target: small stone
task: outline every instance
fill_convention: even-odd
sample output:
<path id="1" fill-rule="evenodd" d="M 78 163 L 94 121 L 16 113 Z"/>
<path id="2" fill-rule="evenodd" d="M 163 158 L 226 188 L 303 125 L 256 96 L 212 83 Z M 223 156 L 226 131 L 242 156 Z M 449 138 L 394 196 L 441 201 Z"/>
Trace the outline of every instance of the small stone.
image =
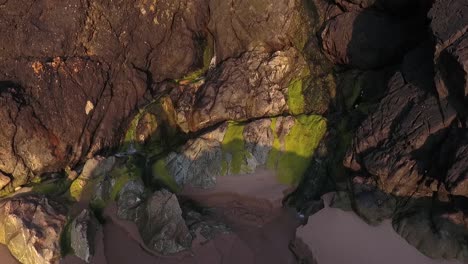
<path id="1" fill-rule="evenodd" d="M 85 111 L 86 115 L 88 115 L 94 108 L 94 104 L 90 101 L 89 100 L 86 102 Z"/>

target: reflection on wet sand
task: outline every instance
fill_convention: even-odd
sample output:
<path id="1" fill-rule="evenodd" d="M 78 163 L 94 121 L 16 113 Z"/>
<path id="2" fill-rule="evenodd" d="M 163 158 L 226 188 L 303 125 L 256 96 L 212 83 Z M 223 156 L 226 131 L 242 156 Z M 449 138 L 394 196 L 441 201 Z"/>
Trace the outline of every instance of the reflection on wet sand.
<path id="1" fill-rule="evenodd" d="M 310 217 L 306 226 L 297 228 L 297 237 L 307 244 L 308 244 L 317 260 L 321 264 L 334 264 L 338 263 L 355 264 L 391 264 L 400 263 L 423 264 L 461 264 L 457 261 L 435 260 L 427 257 L 410 245 L 394 231 L 389 220 L 385 221 L 380 225 L 376 227 L 370 226 L 362 220 L 355 214 L 351 212 L 346 212 L 339 209 L 327 207 L 332 194 L 328 194 L 323 197 L 326 207 Z"/>

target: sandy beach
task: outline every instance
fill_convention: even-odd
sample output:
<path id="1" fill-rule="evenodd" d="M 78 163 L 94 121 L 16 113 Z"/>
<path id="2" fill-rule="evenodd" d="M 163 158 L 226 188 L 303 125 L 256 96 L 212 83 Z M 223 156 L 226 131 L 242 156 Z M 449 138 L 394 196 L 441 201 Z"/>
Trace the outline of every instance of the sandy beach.
<path id="1" fill-rule="evenodd" d="M 195 239 L 192 244 L 192 249 L 172 256 L 161 256 L 145 247 L 134 223 L 117 219 L 115 205 L 109 206 L 104 213 L 106 222 L 101 233 L 96 236 L 97 253 L 90 263 L 101 264 L 105 263 L 120 264 L 149 263 L 178 264 L 235 264 L 239 263 L 248 264 L 266 263 L 279 264 L 295 263 L 294 257 L 288 246 L 290 241 L 294 239 L 296 228 L 299 222 L 292 210 L 282 209 L 281 200 L 289 187 L 276 183 L 276 175 L 268 171 L 258 171 L 258 173 L 247 175 L 240 175 L 219 177 L 215 189 L 205 190 L 191 188 L 184 190 L 181 194 L 182 199 L 190 199 L 201 205 L 214 208 L 215 214 L 229 224 L 232 229 L 232 233 L 218 235 L 210 241 Z M 68 256 L 61 262 L 65 264 L 85 263 L 74 256 Z"/>
<path id="2" fill-rule="evenodd" d="M 113 203 L 103 212 L 106 222 L 95 238 L 96 252 L 90 263 L 99 264 L 133 264 L 137 263 L 188 264 L 277 264 L 290 264 L 297 263 L 289 247 L 289 243 L 297 238 L 303 242 L 307 253 L 313 255 L 319 264 L 389 264 L 400 263 L 423 264 L 461 264 L 454 261 L 433 260 L 425 256 L 410 245 L 393 230 L 389 220 L 376 227 L 369 226 L 354 213 L 328 207 L 332 194 L 328 194 L 323 197 L 327 207 L 310 217 L 307 226 L 299 226 L 299 220 L 293 210 L 282 208 L 281 201 L 289 187 L 277 183 L 276 177 L 272 172 L 261 170 L 254 174 L 219 177 L 215 188 L 207 190 L 188 188 L 182 191 L 180 199 L 189 199 L 203 206 L 214 208 L 215 215 L 227 223 L 232 229 L 232 233 L 220 234 L 208 241 L 198 237 L 194 239 L 191 250 L 182 252 L 171 256 L 164 256 L 152 251 L 145 246 L 134 223 L 118 219 L 116 215 L 116 207 Z M 0 247 L 1 264 L 17 263 L 5 247 Z M 73 256 L 68 256 L 60 263 L 67 264 L 81 264 L 85 262 Z"/>
<path id="3" fill-rule="evenodd" d="M 299 227 L 297 231 L 297 237 L 303 240 L 311 249 L 319 264 L 336 264 L 340 263 L 353 264 L 393 264 L 398 263 L 407 264 L 461 264 L 460 262 L 444 260 L 435 260 L 425 256 L 408 243 L 393 230 L 390 220 L 385 221 L 380 225 L 376 227 L 370 226 L 362 220 L 355 214 L 351 212 L 346 212 L 339 209 L 328 207 L 329 202 L 332 194 L 328 194 L 323 197 L 325 201 L 325 208 L 310 217 L 306 226 Z"/>

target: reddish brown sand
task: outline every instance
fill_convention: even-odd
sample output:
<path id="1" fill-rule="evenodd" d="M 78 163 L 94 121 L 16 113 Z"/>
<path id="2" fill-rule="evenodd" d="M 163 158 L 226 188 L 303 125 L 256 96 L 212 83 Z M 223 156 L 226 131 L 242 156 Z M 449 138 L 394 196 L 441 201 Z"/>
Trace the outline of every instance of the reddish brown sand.
<path id="1" fill-rule="evenodd" d="M 216 188 L 209 190 L 186 189 L 182 194 L 185 198 L 191 198 L 202 205 L 214 208 L 217 215 L 225 220 L 232 227 L 232 233 L 219 235 L 210 241 L 204 241 L 198 237 L 194 240 L 191 251 L 182 252 L 173 256 L 161 256 L 145 247 L 135 225 L 131 222 L 119 220 L 115 215 L 115 205 L 112 205 L 105 210 L 106 223 L 101 234 L 97 236 L 98 252 L 90 263 L 128 264 L 145 263 L 179 264 L 261 264 L 265 263 L 280 264 L 295 263 L 294 257 L 288 248 L 289 241 L 293 240 L 298 222 L 294 213 L 281 208 L 281 200 L 288 187 L 277 184 L 275 175 L 266 171 L 260 171 L 253 175 L 239 175 L 219 178 Z M 75 257 L 68 256 L 62 263 L 68 264 L 85 263 Z"/>
<path id="2" fill-rule="evenodd" d="M 111 205 L 105 210 L 104 215 L 107 221 L 102 230 L 96 237 L 97 251 L 91 263 L 102 264 L 144 264 L 148 263 L 179 264 L 280 264 L 296 263 L 288 247 L 288 243 L 295 238 L 298 221 L 294 212 L 281 208 L 281 200 L 287 190 L 286 186 L 278 184 L 274 175 L 267 171 L 259 171 L 255 174 L 219 177 L 216 188 L 205 190 L 190 188 L 182 191 L 182 197 L 191 199 L 204 206 L 216 208 L 215 213 L 232 227 L 232 233 L 219 235 L 209 242 L 198 237 L 193 241 L 192 249 L 172 256 L 161 256 L 145 247 L 136 226 L 131 222 L 119 220 L 115 213 L 115 205 Z M 326 208 L 309 218 L 308 226 L 297 228 L 297 235 L 308 245 L 319 264 L 392 264 L 396 263 L 427 264 L 454 264 L 458 262 L 436 261 L 424 256 L 395 233 L 388 222 L 378 227 L 369 226 L 359 219 L 355 214 L 331 208 Z M 0 258 L 0 263 L 14 263 L 5 248 L 1 248 L 0 254 L 5 260 Z M 84 264 L 82 260 L 69 255 L 62 263 L 69 264 Z M 330 200 L 328 195 L 325 200 Z"/>
<path id="3" fill-rule="evenodd" d="M 420 264 L 454 264 L 460 262 L 441 260 L 434 260 L 425 256 L 409 244 L 393 230 L 389 220 L 376 227 L 370 226 L 360 219 L 356 214 L 338 209 L 327 207 L 310 217 L 306 226 L 297 228 L 297 237 L 307 244 L 308 244 L 319 264 L 336 264 L 340 263 L 353 264 L 393 264 L 397 263 Z M 327 206 L 331 193 L 323 197 Z"/>
<path id="4" fill-rule="evenodd" d="M 0 263 L 3 264 L 19 264 L 19 262 L 12 256 L 11 255 L 8 249 L 5 245 L 1 245 L 0 243 Z"/>

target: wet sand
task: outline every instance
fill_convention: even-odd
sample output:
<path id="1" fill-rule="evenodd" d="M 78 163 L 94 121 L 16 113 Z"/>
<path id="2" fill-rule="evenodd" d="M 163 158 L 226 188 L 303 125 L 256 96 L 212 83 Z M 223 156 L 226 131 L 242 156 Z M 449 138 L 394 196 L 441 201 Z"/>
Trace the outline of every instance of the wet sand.
<path id="1" fill-rule="evenodd" d="M 310 217 L 306 226 L 297 228 L 297 237 L 303 240 L 311 249 L 319 264 L 335 264 L 339 263 L 354 264 L 391 264 L 400 263 L 423 264 L 462 264 L 458 261 L 436 260 L 427 257 L 410 245 L 394 231 L 389 220 L 376 227 L 370 226 L 363 221 L 355 214 L 351 212 L 346 212 L 339 209 L 328 207 L 331 193 L 324 197 L 326 207 L 322 210 Z"/>
<path id="2" fill-rule="evenodd" d="M 460 264 L 457 262 L 433 260 L 423 255 L 410 245 L 392 229 L 390 222 L 386 222 L 377 227 L 369 226 L 353 213 L 327 207 L 331 195 L 324 196 L 326 208 L 310 217 L 307 226 L 299 227 L 299 220 L 294 211 L 282 208 L 281 201 L 289 187 L 277 183 L 275 175 L 267 171 L 259 171 L 255 174 L 219 177 L 216 188 L 208 190 L 188 188 L 181 193 L 181 199 L 190 199 L 203 206 L 214 208 L 214 214 L 231 226 L 232 232 L 218 235 L 208 242 L 200 235 L 194 239 L 191 249 L 171 256 L 164 256 L 152 251 L 145 246 L 134 223 L 117 219 L 115 205 L 110 205 L 104 212 L 106 223 L 96 237 L 97 251 L 91 262 L 97 264 L 148 264 L 152 263 L 173 264 L 288 264 L 297 263 L 289 247 L 289 242 L 295 240 L 297 236 L 302 242 L 296 243 L 300 249 L 296 253 L 304 254 L 298 257 L 313 259 L 312 254 L 319 264 L 389 264 L 400 263 L 423 264 Z M 68 264 L 81 264 L 85 262 L 73 256 L 67 256 L 61 263 Z M 0 256 L 10 256 L 0 246 Z M 0 263 L 16 263 L 6 260 L 0 259 Z"/>
<path id="3" fill-rule="evenodd" d="M 3 264 L 19 264 L 19 263 L 10 253 L 8 249 L 5 245 L 1 245 L 0 243 L 0 263 Z"/>
<path id="4" fill-rule="evenodd" d="M 193 242 L 191 250 L 179 253 L 172 256 L 162 256 L 146 248 L 142 241 L 135 224 L 117 218 L 115 205 L 112 205 L 105 210 L 104 215 L 107 220 L 102 232 L 96 237 L 97 252 L 91 263 L 133 264 L 137 263 L 188 264 L 261 264 L 265 263 L 278 264 L 284 264 L 295 263 L 294 256 L 288 247 L 290 241 L 294 239 L 296 227 L 299 223 L 294 212 L 281 208 L 281 201 L 289 187 L 276 183 L 276 176 L 268 171 L 260 171 L 255 174 L 220 177 L 216 187 L 210 190 L 193 189 L 187 189 L 182 192 L 183 198 L 194 200 L 201 205 L 213 208 L 216 215 L 226 221 L 232 229 L 232 233 L 218 235 L 208 242 L 198 236 Z M 70 264 L 85 263 L 74 256 L 69 256 L 61 263 Z"/>

